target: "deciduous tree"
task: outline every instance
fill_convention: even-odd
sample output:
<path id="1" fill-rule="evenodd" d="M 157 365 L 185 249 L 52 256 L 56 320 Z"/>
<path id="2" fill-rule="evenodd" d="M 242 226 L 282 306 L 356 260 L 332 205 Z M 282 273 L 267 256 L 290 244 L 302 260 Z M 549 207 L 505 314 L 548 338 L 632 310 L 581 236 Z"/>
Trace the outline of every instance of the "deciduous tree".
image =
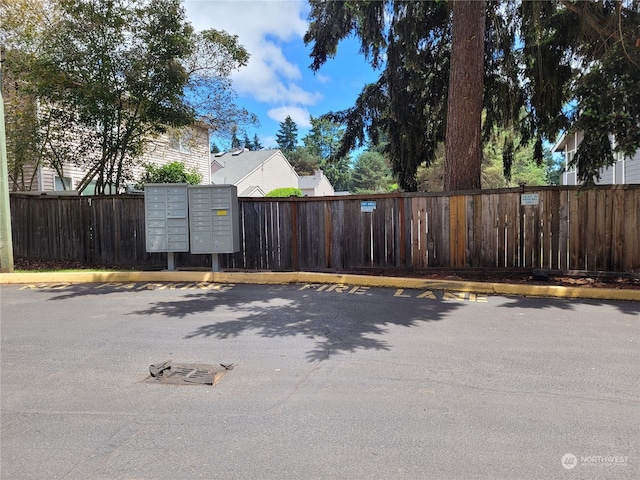
<path id="1" fill-rule="evenodd" d="M 119 186 L 131 178 L 132 167 L 137 164 L 147 142 L 168 128 L 186 126 L 199 119 L 220 135 L 229 134 L 232 126 L 255 122 L 255 117 L 235 105 L 229 77 L 232 71 L 246 64 L 249 54 L 238 42 L 236 37 L 220 31 L 210 30 L 196 34 L 186 20 L 179 0 L 60 0 L 41 2 L 44 6 L 37 14 L 24 17 L 34 21 L 27 29 L 16 20 L 15 4 L 2 0 L 2 13 L 12 13 L 11 20 L 0 25 L 0 34 L 7 43 L 12 60 L 13 73 L 19 80 L 16 93 L 39 103 L 37 134 L 30 143 L 22 142 L 22 148 L 40 152 L 32 161 L 36 168 L 41 159 L 60 171 L 65 165 L 76 164 L 88 172 L 78 186 L 80 192 L 94 180 L 97 194 Z M 14 166 L 21 166 L 19 155 L 13 155 Z M 19 0 L 19 4 L 32 4 L 31 0 Z M 69 146 L 78 146 L 87 151 L 74 150 Z"/>
<path id="2" fill-rule="evenodd" d="M 202 174 L 195 168 L 187 168 L 182 162 L 176 161 L 160 166 L 149 164 L 144 164 L 145 172 L 140 180 L 141 187 L 146 183 L 186 183 L 196 185 L 202 181 Z"/>

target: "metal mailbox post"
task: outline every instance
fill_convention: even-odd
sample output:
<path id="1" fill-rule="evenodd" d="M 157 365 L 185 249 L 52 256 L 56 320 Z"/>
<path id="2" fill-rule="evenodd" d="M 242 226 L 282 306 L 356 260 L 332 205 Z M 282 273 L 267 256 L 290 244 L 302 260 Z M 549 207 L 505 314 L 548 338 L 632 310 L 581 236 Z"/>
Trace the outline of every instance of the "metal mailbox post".
<path id="1" fill-rule="evenodd" d="M 146 252 L 167 252 L 168 262 L 168 270 L 175 270 L 174 252 L 187 252 L 189 247 L 188 205 L 187 198 L 187 184 L 145 184 L 145 191 Z"/>
<path id="2" fill-rule="evenodd" d="M 240 251 L 239 238 L 239 213 L 237 189 L 234 185 L 204 185 L 188 187 L 189 204 L 190 250 L 192 254 L 212 254 L 212 271 L 218 271 L 218 253 L 234 253 Z"/>

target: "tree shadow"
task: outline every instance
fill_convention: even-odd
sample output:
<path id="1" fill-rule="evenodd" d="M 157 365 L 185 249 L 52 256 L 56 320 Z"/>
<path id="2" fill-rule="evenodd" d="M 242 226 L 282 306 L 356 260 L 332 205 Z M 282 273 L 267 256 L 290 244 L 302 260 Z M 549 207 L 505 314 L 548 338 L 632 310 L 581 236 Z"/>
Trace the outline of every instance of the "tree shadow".
<path id="1" fill-rule="evenodd" d="M 265 287 L 257 300 L 227 293 L 214 293 L 206 292 L 188 295 L 179 300 L 163 301 L 151 303 L 148 308 L 132 312 L 131 315 L 160 316 L 171 318 L 183 318 L 196 314 L 214 318 L 218 315 L 222 319 L 202 325 L 186 335 L 184 339 L 203 338 L 214 338 L 222 340 L 237 337 L 246 332 L 253 332 L 261 337 L 268 338 L 303 336 L 316 342 L 314 348 L 307 353 L 306 358 L 311 362 L 326 360 L 332 356 L 362 350 L 391 350 L 391 345 L 379 336 L 385 335 L 392 326 L 415 327 L 422 323 L 442 320 L 453 311 L 462 307 L 460 303 L 441 301 L 442 291 L 437 299 L 401 299 L 392 297 L 390 289 L 388 294 L 376 294 L 358 297 L 351 295 L 314 292 L 301 293 L 291 289 L 285 290 L 280 287 Z M 347 303 L 353 305 L 348 308 L 344 308 Z"/>
<path id="2" fill-rule="evenodd" d="M 606 301 L 590 299 L 554 298 L 528 297 L 508 297 L 509 302 L 498 306 L 502 308 L 519 308 L 540 310 L 543 309 L 574 310 L 577 303 L 582 305 L 599 306 L 610 306 L 615 307 L 621 314 L 636 316 L 640 315 L 640 302 L 628 301 Z"/>
<path id="3" fill-rule="evenodd" d="M 49 300 L 65 300 L 73 298 L 85 297 L 105 296 L 118 293 L 139 293 L 154 290 L 164 290 L 168 291 L 177 290 L 210 291 L 225 291 L 236 284 L 208 282 L 207 281 L 197 282 L 192 282 L 182 281 L 180 282 L 136 282 L 92 283 L 75 284 L 69 283 L 37 283 L 25 286 L 36 292 L 51 293 L 57 293 L 57 295 Z"/>

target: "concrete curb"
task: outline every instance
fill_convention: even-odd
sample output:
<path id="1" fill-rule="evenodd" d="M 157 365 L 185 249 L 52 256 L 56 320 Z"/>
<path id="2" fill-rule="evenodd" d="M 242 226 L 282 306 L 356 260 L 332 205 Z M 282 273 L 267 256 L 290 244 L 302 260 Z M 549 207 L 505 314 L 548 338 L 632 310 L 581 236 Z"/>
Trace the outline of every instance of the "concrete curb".
<path id="1" fill-rule="evenodd" d="M 406 277 L 392 277 L 346 274 L 337 274 L 302 272 L 212 272 L 178 271 L 161 271 L 159 272 L 70 272 L 0 273 L 0 285 L 16 284 L 63 283 L 75 284 L 84 283 L 125 283 L 148 282 L 204 282 L 246 284 L 338 284 L 405 289 L 444 290 L 489 294 L 562 298 L 573 298 L 609 300 L 640 301 L 640 289 L 620 289 L 534 285 L 464 281 L 429 280 Z"/>

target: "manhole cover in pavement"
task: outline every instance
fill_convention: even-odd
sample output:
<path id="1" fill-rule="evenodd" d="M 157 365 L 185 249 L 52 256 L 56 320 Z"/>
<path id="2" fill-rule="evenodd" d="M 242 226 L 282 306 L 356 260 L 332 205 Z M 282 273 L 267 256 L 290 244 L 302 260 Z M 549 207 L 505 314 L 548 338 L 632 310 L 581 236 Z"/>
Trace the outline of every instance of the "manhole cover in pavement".
<path id="1" fill-rule="evenodd" d="M 170 360 L 161 363 L 150 365 L 149 369 L 150 375 L 148 382 L 168 384 L 199 385 L 216 385 L 224 376 L 228 372 L 233 369 L 234 364 L 223 364 L 221 363 L 217 365 L 203 364 L 174 363 Z"/>

